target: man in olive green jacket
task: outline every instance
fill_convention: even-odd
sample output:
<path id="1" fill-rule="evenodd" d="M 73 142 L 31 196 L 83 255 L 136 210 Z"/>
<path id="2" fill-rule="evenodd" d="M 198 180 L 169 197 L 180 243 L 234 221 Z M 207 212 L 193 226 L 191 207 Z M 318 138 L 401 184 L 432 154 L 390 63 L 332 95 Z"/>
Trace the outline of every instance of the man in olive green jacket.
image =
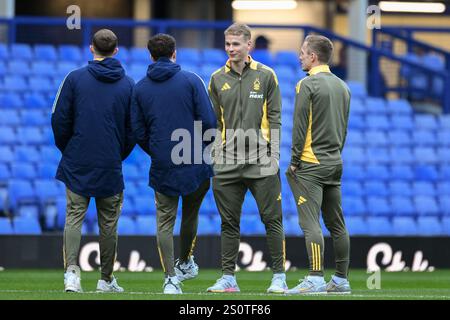
<path id="1" fill-rule="evenodd" d="M 253 60 L 249 55 L 251 44 L 251 32 L 247 25 L 234 24 L 225 31 L 225 48 L 229 57 L 226 65 L 212 74 L 209 87 L 210 96 L 217 116 L 220 133 L 215 142 L 213 190 L 215 199 L 221 217 L 222 269 L 223 275 L 207 292 L 238 292 L 239 288 L 234 275 L 239 249 L 241 208 L 248 188 L 256 200 L 261 218 L 266 228 L 268 246 L 272 261 L 273 279 L 267 291 L 271 293 L 284 293 L 287 288 L 285 277 L 285 260 L 284 233 L 282 225 L 281 190 L 278 165 L 281 117 L 281 98 L 277 78 L 272 69 Z"/>
<path id="2" fill-rule="evenodd" d="M 308 76 L 297 84 L 292 139 L 292 154 L 290 166 L 287 172 L 287 178 L 297 204 L 300 225 L 305 236 L 306 246 L 309 258 L 309 275 L 297 286 L 287 292 L 294 294 L 323 293 L 351 293 L 350 286 L 347 277 L 348 273 L 350 245 L 348 233 L 345 226 L 341 203 L 341 187 L 342 165 L 341 153 L 345 142 L 349 112 L 350 94 L 348 87 L 343 81 L 330 72 L 328 64 L 332 54 L 333 46 L 330 40 L 324 36 L 311 35 L 306 38 L 302 47 L 300 58 L 303 70 L 308 72 Z M 321 209 L 323 214 L 323 220 L 333 239 L 336 267 L 336 272 L 327 286 L 323 276 L 323 264 L 324 242 L 320 222 L 320 213 Z"/>

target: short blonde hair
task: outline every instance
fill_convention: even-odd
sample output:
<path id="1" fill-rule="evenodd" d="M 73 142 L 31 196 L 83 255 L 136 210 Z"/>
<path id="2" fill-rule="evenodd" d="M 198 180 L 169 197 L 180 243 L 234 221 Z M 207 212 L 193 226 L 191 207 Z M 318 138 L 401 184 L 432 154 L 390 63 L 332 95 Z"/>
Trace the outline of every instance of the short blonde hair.
<path id="1" fill-rule="evenodd" d="M 243 35 L 245 40 L 247 41 L 251 39 L 251 29 L 245 24 L 237 23 L 235 23 L 230 26 L 224 31 L 224 35 L 234 35 L 238 36 Z"/>

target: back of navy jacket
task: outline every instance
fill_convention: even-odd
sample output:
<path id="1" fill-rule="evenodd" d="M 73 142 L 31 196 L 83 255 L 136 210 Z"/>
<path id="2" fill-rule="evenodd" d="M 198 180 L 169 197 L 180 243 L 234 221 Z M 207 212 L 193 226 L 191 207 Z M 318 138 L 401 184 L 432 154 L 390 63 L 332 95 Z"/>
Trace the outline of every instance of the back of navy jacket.
<path id="1" fill-rule="evenodd" d="M 51 122 L 56 145 L 63 155 L 57 171 L 56 178 L 65 183 L 67 188 L 80 195 L 88 197 L 107 197 L 112 196 L 123 191 L 124 187 L 122 171 L 122 162 L 131 152 L 135 144 L 131 129 L 130 116 L 130 110 L 132 90 L 134 83 L 132 79 L 127 77 L 119 61 L 113 58 L 106 58 L 100 61 L 90 61 L 87 66 L 70 72 L 63 81 L 60 87 L 53 106 Z"/>
<path id="2" fill-rule="evenodd" d="M 145 152 L 151 156 L 151 164 L 149 185 L 160 193 L 171 196 L 184 195 L 194 192 L 205 180 L 213 176 L 212 167 L 204 161 L 203 154 L 209 141 L 203 142 L 202 136 L 207 130 L 216 128 L 216 118 L 203 81 L 196 74 L 182 70 L 179 65 L 166 58 L 160 58 L 157 62 L 149 66 L 147 76 L 137 83 L 134 89 L 131 115 L 133 131 L 137 142 Z M 202 129 L 195 127 L 195 121 L 201 121 Z M 181 148 L 182 144 L 188 148 Z M 196 137 L 197 144 L 193 143 Z M 174 133 L 174 141 L 171 140 Z"/>

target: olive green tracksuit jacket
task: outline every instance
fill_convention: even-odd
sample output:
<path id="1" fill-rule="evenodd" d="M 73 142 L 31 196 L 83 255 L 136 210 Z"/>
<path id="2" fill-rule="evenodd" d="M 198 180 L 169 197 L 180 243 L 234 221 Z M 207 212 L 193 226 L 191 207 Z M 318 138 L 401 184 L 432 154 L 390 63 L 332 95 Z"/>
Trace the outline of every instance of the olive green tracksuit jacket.
<path id="1" fill-rule="evenodd" d="M 281 96 L 276 75 L 272 69 L 250 58 L 241 75 L 232 70 L 229 63 L 212 74 L 209 86 L 209 92 L 218 120 L 218 128 L 222 135 L 216 139 L 215 150 L 215 164 L 214 168 L 217 176 L 227 173 L 234 172 L 238 169 L 242 169 L 242 165 L 236 164 L 236 159 L 241 163 L 256 163 L 266 155 L 269 149 L 272 157 L 279 159 L 279 150 L 281 119 Z M 236 141 L 236 130 L 242 130 L 247 133 L 246 153 L 238 151 L 237 146 L 243 145 Z M 257 174 L 251 170 L 244 170 L 244 177 L 256 178 Z M 226 158 L 227 165 L 218 164 L 220 156 Z"/>
<path id="2" fill-rule="evenodd" d="M 289 168 L 286 175 L 297 204 L 300 225 L 304 233 L 309 259 L 310 275 L 323 275 L 323 256 L 324 244 L 320 220 L 321 210 L 324 222 L 333 240 L 336 266 L 336 275 L 345 278 L 348 272 L 350 243 L 343 216 L 341 201 L 341 189 L 342 163 L 341 154 L 346 138 L 350 99 L 350 93 L 346 84 L 332 73 L 327 65 L 321 65 L 311 69 L 306 77 L 297 84 L 292 139 L 292 148 L 291 165 L 298 168 L 294 172 Z"/>

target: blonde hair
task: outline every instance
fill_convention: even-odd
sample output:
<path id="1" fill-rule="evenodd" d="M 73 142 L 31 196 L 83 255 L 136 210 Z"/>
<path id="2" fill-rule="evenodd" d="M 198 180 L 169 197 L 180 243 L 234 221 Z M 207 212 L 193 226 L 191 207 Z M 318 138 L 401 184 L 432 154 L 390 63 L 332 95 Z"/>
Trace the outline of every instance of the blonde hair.
<path id="1" fill-rule="evenodd" d="M 224 31 L 224 35 L 234 35 L 238 36 L 243 35 L 245 40 L 247 41 L 251 39 L 251 29 L 245 24 L 237 23 L 235 23 L 230 26 Z"/>

